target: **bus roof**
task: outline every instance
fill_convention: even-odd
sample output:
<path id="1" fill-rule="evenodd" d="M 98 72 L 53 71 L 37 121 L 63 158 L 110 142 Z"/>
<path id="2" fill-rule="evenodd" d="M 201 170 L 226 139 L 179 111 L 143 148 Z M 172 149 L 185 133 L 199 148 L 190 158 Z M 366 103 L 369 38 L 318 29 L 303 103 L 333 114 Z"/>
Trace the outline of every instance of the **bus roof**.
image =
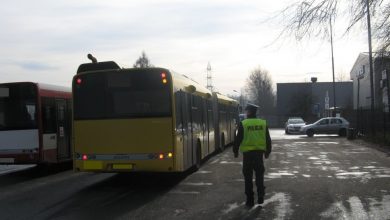
<path id="1" fill-rule="evenodd" d="M 39 94 L 42 96 L 50 96 L 59 97 L 70 98 L 71 96 L 71 88 L 69 87 L 60 86 L 56 85 L 49 84 L 36 82 L 26 81 L 21 81 L 19 82 L 14 82 L 0 83 L 0 85 L 11 84 L 32 84 L 36 85 L 39 91 Z"/>
<path id="2" fill-rule="evenodd" d="M 29 83 L 37 85 L 39 89 L 50 90 L 54 91 L 67 92 L 71 92 L 71 88 L 69 87 L 61 86 L 50 84 L 37 82 L 25 81 L 19 81 L 17 82 L 10 82 L 0 83 L 0 85 L 7 84 L 16 84 Z"/>
<path id="3" fill-rule="evenodd" d="M 239 103 L 235 100 L 219 93 L 217 92 L 212 93 L 215 94 L 217 97 L 219 103 L 229 104 L 235 106 L 237 106 Z"/>
<path id="4" fill-rule="evenodd" d="M 181 90 L 201 96 L 208 98 L 212 98 L 212 92 L 205 87 L 193 80 L 186 76 L 164 68 L 156 67 L 152 67 L 148 68 L 143 68 L 143 70 L 147 69 L 154 70 L 158 70 L 164 72 L 170 73 L 172 77 L 173 85 L 173 89 L 176 90 Z M 121 69 L 95 69 L 90 71 L 80 72 L 75 76 L 80 75 L 92 73 L 102 72 L 106 72 L 111 71 L 109 72 L 122 71 L 130 71 L 138 69 L 136 68 L 123 68 Z"/>
<path id="5" fill-rule="evenodd" d="M 193 80 L 182 74 L 170 71 L 173 80 L 174 90 L 181 90 L 196 94 L 207 98 L 211 98 L 212 96 L 212 92 L 205 87 Z"/>

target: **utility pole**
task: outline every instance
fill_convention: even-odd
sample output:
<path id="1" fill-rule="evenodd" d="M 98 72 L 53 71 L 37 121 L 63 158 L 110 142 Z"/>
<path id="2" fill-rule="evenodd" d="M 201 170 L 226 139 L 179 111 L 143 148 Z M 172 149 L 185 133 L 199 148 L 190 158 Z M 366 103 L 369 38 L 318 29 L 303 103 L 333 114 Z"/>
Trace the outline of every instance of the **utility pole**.
<path id="1" fill-rule="evenodd" d="M 330 33 L 331 51 L 331 55 L 332 67 L 333 85 L 333 106 L 334 116 L 336 116 L 336 92 L 335 79 L 334 62 L 334 58 L 333 41 L 333 32 L 332 21 L 332 17 L 333 16 L 329 15 L 329 23 Z M 309 3 L 305 2 L 301 3 L 309 7 L 311 6 Z M 328 13 L 327 12 L 320 9 L 318 9 L 324 13 Z"/>
<path id="2" fill-rule="evenodd" d="M 332 68 L 333 82 L 333 103 L 334 101 L 333 109 L 334 113 L 333 116 L 336 116 L 336 99 L 335 76 L 334 58 L 333 43 L 333 39 L 332 22 L 332 16 L 330 16 L 329 19 L 330 31 L 331 49 Z"/>
<path id="3" fill-rule="evenodd" d="M 207 89 L 208 89 L 213 92 L 214 89 L 212 83 L 212 74 L 210 62 L 208 62 L 207 69 Z"/>
<path id="4" fill-rule="evenodd" d="M 370 10 L 370 0 L 366 0 L 367 12 L 367 18 L 368 34 L 369 58 L 370 78 L 370 83 L 371 103 L 371 131 L 373 136 L 375 136 L 375 111 L 374 89 L 373 72 L 373 67 L 372 48 L 372 44 L 371 29 Z"/>

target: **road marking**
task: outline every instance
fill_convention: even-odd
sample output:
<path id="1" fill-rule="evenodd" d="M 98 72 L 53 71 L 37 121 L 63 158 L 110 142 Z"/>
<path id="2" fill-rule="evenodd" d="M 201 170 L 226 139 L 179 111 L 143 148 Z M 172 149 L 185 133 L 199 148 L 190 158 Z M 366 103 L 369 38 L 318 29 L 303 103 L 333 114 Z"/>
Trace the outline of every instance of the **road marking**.
<path id="1" fill-rule="evenodd" d="M 353 217 L 350 219 L 368 219 L 368 215 L 367 214 L 364 210 L 363 204 L 362 203 L 358 197 L 354 196 L 350 198 L 349 198 L 348 202 L 350 203 L 352 215 L 351 217 Z"/>
<path id="2" fill-rule="evenodd" d="M 369 211 L 365 210 L 362 202 L 359 198 L 355 196 L 351 197 L 347 200 L 351 209 L 348 209 L 344 206 L 342 201 L 335 202 L 326 210 L 319 215 L 324 218 L 339 219 L 357 219 L 361 220 L 372 219 L 388 219 L 388 215 L 390 210 L 390 195 L 384 195 L 381 202 L 372 198 L 368 198 L 369 202 Z"/>

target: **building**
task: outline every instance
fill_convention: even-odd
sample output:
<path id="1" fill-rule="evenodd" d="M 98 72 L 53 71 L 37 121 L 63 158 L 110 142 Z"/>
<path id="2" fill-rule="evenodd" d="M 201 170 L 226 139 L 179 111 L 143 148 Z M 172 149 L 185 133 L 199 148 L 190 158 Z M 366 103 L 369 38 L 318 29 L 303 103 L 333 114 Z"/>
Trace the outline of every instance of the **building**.
<path id="1" fill-rule="evenodd" d="M 359 109 L 366 110 L 371 109 L 371 98 L 369 66 L 369 58 L 368 53 L 361 53 L 358 57 L 350 72 L 350 76 L 353 83 L 353 106 L 355 110 L 359 108 Z M 388 103 L 389 92 L 388 87 L 389 83 L 390 57 L 384 54 L 376 54 L 373 58 L 373 66 L 374 72 L 373 76 L 374 90 L 374 105 L 376 110 L 382 110 L 388 112 Z"/>
<path id="2" fill-rule="evenodd" d="M 289 117 L 301 117 L 308 122 L 312 122 L 322 117 L 329 116 L 332 114 L 334 105 L 333 92 L 333 82 L 316 82 L 315 77 L 313 82 L 292 83 L 277 83 L 277 111 L 279 122 L 279 126 L 283 125 Z M 352 109 L 353 85 L 353 81 L 349 81 L 345 82 L 335 82 L 336 94 L 336 112 L 340 113 L 342 117 L 348 117 L 348 109 Z"/>

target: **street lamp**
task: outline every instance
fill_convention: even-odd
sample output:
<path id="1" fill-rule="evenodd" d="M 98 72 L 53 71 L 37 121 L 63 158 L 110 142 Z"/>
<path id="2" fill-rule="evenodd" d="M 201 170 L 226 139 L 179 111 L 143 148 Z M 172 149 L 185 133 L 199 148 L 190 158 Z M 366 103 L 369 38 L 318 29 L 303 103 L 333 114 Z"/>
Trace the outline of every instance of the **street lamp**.
<path id="1" fill-rule="evenodd" d="M 334 62 L 334 57 L 333 42 L 332 17 L 330 14 L 329 19 L 330 33 L 331 51 L 332 70 L 333 82 L 333 98 L 334 102 L 333 105 L 334 111 L 334 115 L 335 117 L 336 109 L 336 92 L 335 79 Z M 301 3 L 307 6 L 310 7 L 310 4 L 306 2 L 303 2 Z M 328 13 L 320 9 L 317 9 L 325 13 Z"/>

